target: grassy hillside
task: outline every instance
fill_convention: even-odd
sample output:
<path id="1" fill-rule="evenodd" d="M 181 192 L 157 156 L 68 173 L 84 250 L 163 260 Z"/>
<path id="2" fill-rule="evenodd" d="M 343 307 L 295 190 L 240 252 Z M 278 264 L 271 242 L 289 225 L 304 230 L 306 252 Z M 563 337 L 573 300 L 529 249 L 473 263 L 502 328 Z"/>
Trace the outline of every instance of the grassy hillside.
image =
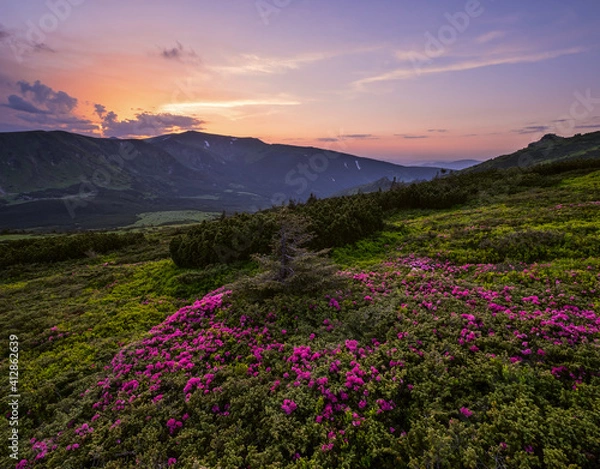
<path id="1" fill-rule="evenodd" d="M 254 262 L 210 266 L 202 270 L 178 269 L 168 256 L 168 244 L 180 231 L 172 229 L 148 230 L 144 242 L 106 254 L 56 264 L 11 266 L 0 272 L 0 323 L 3 330 L 19 338 L 21 460 L 21 467 L 190 468 L 284 467 L 592 468 L 600 466 L 600 259 L 600 169 L 576 163 L 540 172 L 491 172 L 459 176 L 463 205 L 442 209 L 419 209 L 414 207 L 437 204 L 450 182 L 441 179 L 378 202 L 407 208 L 389 208 L 384 231 L 349 246 L 334 249 L 330 256 L 340 267 L 338 288 L 303 295 L 287 292 L 256 301 L 236 286 L 241 276 L 257 272 Z M 7 377 L 9 364 L 4 353 L 1 370 Z M 16 467 L 6 457 L 0 467 Z"/>
<path id="2" fill-rule="evenodd" d="M 517 167 L 524 168 L 533 166 L 537 164 L 546 164 L 577 159 L 596 159 L 600 157 L 600 132 L 594 132 L 585 134 L 578 134 L 573 137 L 567 138 L 559 137 L 553 134 L 549 134 L 543 137 L 540 141 L 532 143 L 526 148 L 511 154 L 500 156 L 464 170 L 465 172 L 477 171 L 481 171 L 493 169 L 505 169 L 513 167 Z"/>

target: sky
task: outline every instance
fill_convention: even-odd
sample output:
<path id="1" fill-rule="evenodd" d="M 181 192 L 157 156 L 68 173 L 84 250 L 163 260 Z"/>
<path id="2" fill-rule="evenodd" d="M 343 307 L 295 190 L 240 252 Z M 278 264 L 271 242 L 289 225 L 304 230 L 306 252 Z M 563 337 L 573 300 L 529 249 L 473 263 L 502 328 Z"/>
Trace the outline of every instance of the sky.
<path id="1" fill-rule="evenodd" d="M 399 163 L 490 158 L 519 149 L 549 133 L 568 136 L 600 129 L 600 3 L 596 0 L 459 0 L 368 0 L 117 0 L 7 0 L 0 3 L 0 132 L 60 129 L 99 137 L 138 138 L 191 130 L 242 137 L 256 137 L 268 142 L 320 147 Z"/>

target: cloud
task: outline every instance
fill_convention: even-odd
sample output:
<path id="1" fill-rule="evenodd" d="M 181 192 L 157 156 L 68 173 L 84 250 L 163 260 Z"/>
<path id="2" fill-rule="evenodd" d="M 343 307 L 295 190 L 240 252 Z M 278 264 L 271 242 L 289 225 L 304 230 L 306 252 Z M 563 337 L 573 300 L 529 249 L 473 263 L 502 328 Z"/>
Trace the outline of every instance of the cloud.
<path id="1" fill-rule="evenodd" d="M 37 53 L 54 53 L 57 51 L 43 42 L 36 42 L 29 39 L 25 36 L 23 31 L 15 30 L 9 30 L 0 24 L 0 42 L 10 48 L 15 59 L 20 62 L 27 56 Z"/>
<path id="2" fill-rule="evenodd" d="M 163 49 L 161 54 L 164 58 L 169 59 L 178 59 L 180 58 L 183 51 L 183 47 L 181 43 L 177 42 L 177 46 L 171 49 Z"/>
<path id="3" fill-rule="evenodd" d="M 494 40 L 499 39 L 503 37 L 507 34 L 506 31 L 497 30 L 495 31 L 491 31 L 476 38 L 475 40 L 476 42 L 481 44 L 490 42 Z"/>
<path id="4" fill-rule="evenodd" d="M 394 134 L 394 136 L 399 137 L 406 139 L 426 139 L 430 137 L 426 135 L 420 135 L 400 134 Z"/>
<path id="5" fill-rule="evenodd" d="M 427 132 L 432 133 L 445 133 L 449 131 L 446 129 L 428 129 Z"/>
<path id="6" fill-rule="evenodd" d="M 325 137 L 323 138 L 317 138 L 316 141 L 327 143 L 330 143 L 337 142 L 340 140 L 337 138 L 329 137 Z"/>
<path id="7" fill-rule="evenodd" d="M 347 139 L 362 140 L 375 140 L 380 138 L 372 134 L 346 134 L 344 135 L 340 135 L 337 137 L 329 137 L 317 138 L 316 141 L 326 143 L 330 143 L 339 142 Z"/>
<path id="8" fill-rule="evenodd" d="M 364 140 L 369 140 L 376 139 L 380 138 L 371 134 L 348 134 L 340 136 L 343 139 L 349 139 Z"/>
<path id="9" fill-rule="evenodd" d="M 21 81 L 17 82 L 21 96 L 13 94 L 8 97 L 8 103 L 2 105 L 18 111 L 35 114 L 70 114 L 77 105 L 78 100 L 63 91 L 55 91 L 51 88 L 43 84 L 39 80 L 31 84 L 25 81 Z"/>
<path id="10" fill-rule="evenodd" d="M 176 115 L 168 113 L 153 114 L 145 112 L 136 114 L 135 119 L 131 119 L 119 120 L 117 115 L 111 111 L 104 116 L 102 123 L 103 134 L 106 136 L 121 137 L 150 136 L 154 136 L 181 130 L 200 130 L 204 121 L 190 116 Z"/>
<path id="11" fill-rule="evenodd" d="M 239 108 L 253 106 L 288 106 L 299 105 L 302 103 L 294 99 L 276 98 L 259 99 L 241 99 L 233 100 L 211 101 L 202 101 L 182 103 L 177 103 L 165 105 L 161 108 L 165 112 L 179 113 L 182 112 L 190 112 L 209 109 L 226 109 Z"/>
<path id="12" fill-rule="evenodd" d="M 17 132 L 28 131 L 33 130 L 29 127 L 31 126 L 15 123 L 0 122 L 0 132 Z"/>
<path id="13" fill-rule="evenodd" d="M 8 31 L 7 32 L 1 24 L 0 26 L 0 41 L 2 41 L 9 38 L 11 35 Z"/>
<path id="14" fill-rule="evenodd" d="M 513 133 L 524 134 L 522 135 L 529 134 L 534 134 L 541 133 L 549 131 L 551 127 L 543 125 L 538 125 L 540 126 L 528 126 L 518 129 L 512 131 Z"/>
<path id="15" fill-rule="evenodd" d="M 234 75 L 257 75 L 282 74 L 290 71 L 297 70 L 304 66 L 309 65 L 342 56 L 358 54 L 371 52 L 380 48 L 380 46 L 363 46 L 349 49 L 327 52 L 315 52 L 305 53 L 289 57 L 260 56 L 255 54 L 242 54 L 232 59 L 230 64 L 222 65 L 214 65 L 206 68 L 212 71 L 219 73 Z"/>
<path id="16" fill-rule="evenodd" d="M 59 116 L 48 114 L 27 114 L 18 116 L 20 119 L 31 124 L 35 124 L 37 129 L 45 129 L 54 130 L 58 129 L 75 132 L 95 133 L 98 129 L 98 125 L 87 119 L 72 115 L 57 115 Z"/>
<path id="17" fill-rule="evenodd" d="M 186 51 L 184 47 L 178 40 L 175 47 L 171 48 L 163 48 L 160 54 L 164 59 L 170 60 L 181 61 L 186 58 L 197 58 L 197 55 L 195 51 L 191 49 Z"/>
<path id="18" fill-rule="evenodd" d="M 105 106 L 101 104 L 94 104 L 95 113 L 96 113 L 102 120 L 107 111 Z"/>
<path id="19" fill-rule="evenodd" d="M 581 125 L 575 126 L 575 129 L 579 130 L 594 129 L 600 129 L 600 123 L 598 124 L 591 124 Z"/>
<path id="20" fill-rule="evenodd" d="M 234 75 L 259 74 L 280 74 L 292 70 L 296 70 L 305 65 L 317 62 L 333 57 L 336 54 L 318 53 L 310 53 L 288 58 L 280 57 L 263 57 L 252 54 L 243 54 L 234 60 L 235 64 L 229 65 L 212 66 L 208 68 L 217 72 Z"/>
<path id="21" fill-rule="evenodd" d="M 126 137 L 149 136 L 181 130 L 199 129 L 204 121 L 194 117 L 169 113 L 156 113 L 140 112 L 132 119 L 120 120 L 115 112 L 107 110 L 104 105 L 97 103 L 93 104 L 94 112 L 101 120 L 101 127 L 96 123 L 88 119 L 75 115 L 74 111 L 78 104 L 78 99 L 63 91 L 56 91 L 38 80 L 32 84 L 26 81 L 17 82 L 18 89 L 20 94 L 11 94 L 3 106 L 17 111 L 16 118 L 21 121 L 27 123 L 30 128 L 41 129 L 58 129 L 76 132 L 91 133 L 97 133 L 100 129 L 105 136 Z"/>
<path id="22" fill-rule="evenodd" d="M 44 43 L 34 43 L 32 46 L 34 52 L 42 53 L 43 52 L 54 53 L 57 51 Z"/>
<path id="23" fill-rule="evenodd" d="M 46 114 L 50 111 L 45 111 L 36 107 L 31 103 L 25 100 L 21 97 L 16 95 L 10 95 L 8 98 L 8 104 L 4 104 L 3 106 L 19 111 L 36 114 Z"/>
<path id="24" fill-rule="evenodd" d="M 87 119 L 74 115 L 74 111 L 79 101 L 64 91 L 57 91 L 37 80 L 32 84 L 26 81 L 17 82 L 18 91 L 20 95 L 12 94 L 8 96 L 6 103 L 0 105 L 17 111 L 15 118 L 22 122 L 25 122 L 28 128 L 51 130 L 59 129 L 68 131 L 92 133 L 98 130 L 98 125 Z"/>
<path id="25" fill-rule="evenodd" d="M 468 60 L 462 60 L 454 63 L 436 66 L 426 66 L 428 62 L 422 60 L 422 55 L 415 52 L 408 52 L 404 58 L 406 62 L 412 62 L 410 67 L 405 66 L 389 72 L 355 81 L 353 85 L 360 88 L 366 85 L 379 82 L 404 80 L 426 75 L 440 74 L 454 72 L 459 72 L 494 66 L 519 64 L 524 63 L 535 63 L 553 59 L 568 55 L 579 54 L 587 50 L 581 47 L 575 47 L 571 48 L 537 53 L 523 54 L 491 58 L 481 57 Z"/>
<path id="26" fill-rule="evenodd" d="M 63 91 L 56 91 L 37 80 L 33 85 L 25 81 L 18 82 L 22 96 L 30 99 L 35 103 L 46 108 L 49 114 L 66 114 L 71 112 L 77 106 L 78 100 Z"/>

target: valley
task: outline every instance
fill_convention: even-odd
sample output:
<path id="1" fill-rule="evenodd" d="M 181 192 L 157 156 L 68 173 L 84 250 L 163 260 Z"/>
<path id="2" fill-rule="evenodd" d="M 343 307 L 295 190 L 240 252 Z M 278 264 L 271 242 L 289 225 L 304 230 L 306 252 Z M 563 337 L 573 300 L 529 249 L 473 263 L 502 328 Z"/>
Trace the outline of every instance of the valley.
<path id="1" fill-rule="evenodd" d="M 311 193 L 320 198 L 385 177 L 402 181 L 429 180 L 439 173 L 439 168 L 407 167 L 318 148 L 271 144 L 252 138 L 239 138 L 196 132 L 188 132 L 138 140 L 101 139 L 63 132 L 19 132 L 0 134 L 0 229 L 36 229 L 46 231 L 115 228 L 136 224 L 139 214 L 146 212 L 250 212 L 279 205 L 290 200 L 305 201 Z"/>
<path id="2" fill-rule="evenodd" d="M 6 264 L 0 275 L 1 327 L 19 337 L 23 367 L 21 432 L 28 438 L 21 467 L 116 467 L 158 467 L 170 464 L 185 467 L 426 467 L 434 463 L 442 467 L 595 467 L 600 457 L 600 417 L 594 407 L 600 398 L 600 320 L 597 314 L 600 285 L 600 170 L 596 162 L 575 160 L 524 169 L 489 170 L 450 177 L 470 195 L 461 203 L 437 209 L 440 198 L 424 199 L 426 192 L 441 193 L 449 188 L 447 179 L 352 197 L 388 206 L 383 229 L 349 245 L 333 248 L 329 257 L 338 267 L 336 287 L 312 287 L 306 292 L 283 290 L 254 297 L 242 285 L 262 270 L 253 259 L 211 264 L 199 269 L 178 267 L 170 257 L 174 238 L 196 234 L 197 228 L 176 227 L 148 228 L 129 246 L 62 262 Z"/>

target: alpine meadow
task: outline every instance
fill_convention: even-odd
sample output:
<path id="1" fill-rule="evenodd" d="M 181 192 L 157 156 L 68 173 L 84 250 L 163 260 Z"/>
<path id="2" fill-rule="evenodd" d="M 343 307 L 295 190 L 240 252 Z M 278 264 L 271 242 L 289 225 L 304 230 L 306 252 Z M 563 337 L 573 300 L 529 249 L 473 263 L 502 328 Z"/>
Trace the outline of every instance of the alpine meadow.
<path id="1" fill-rule="evenodd" d="M 531 2 L 481 0 L 380 2 L 237 0 L 229 2 L 24 0 L 0 5 L 0 345 L 2 469 L 237 469 L 595 469 L 600 467 L 600 88 L 600 6 L 586 0 Z"/>

